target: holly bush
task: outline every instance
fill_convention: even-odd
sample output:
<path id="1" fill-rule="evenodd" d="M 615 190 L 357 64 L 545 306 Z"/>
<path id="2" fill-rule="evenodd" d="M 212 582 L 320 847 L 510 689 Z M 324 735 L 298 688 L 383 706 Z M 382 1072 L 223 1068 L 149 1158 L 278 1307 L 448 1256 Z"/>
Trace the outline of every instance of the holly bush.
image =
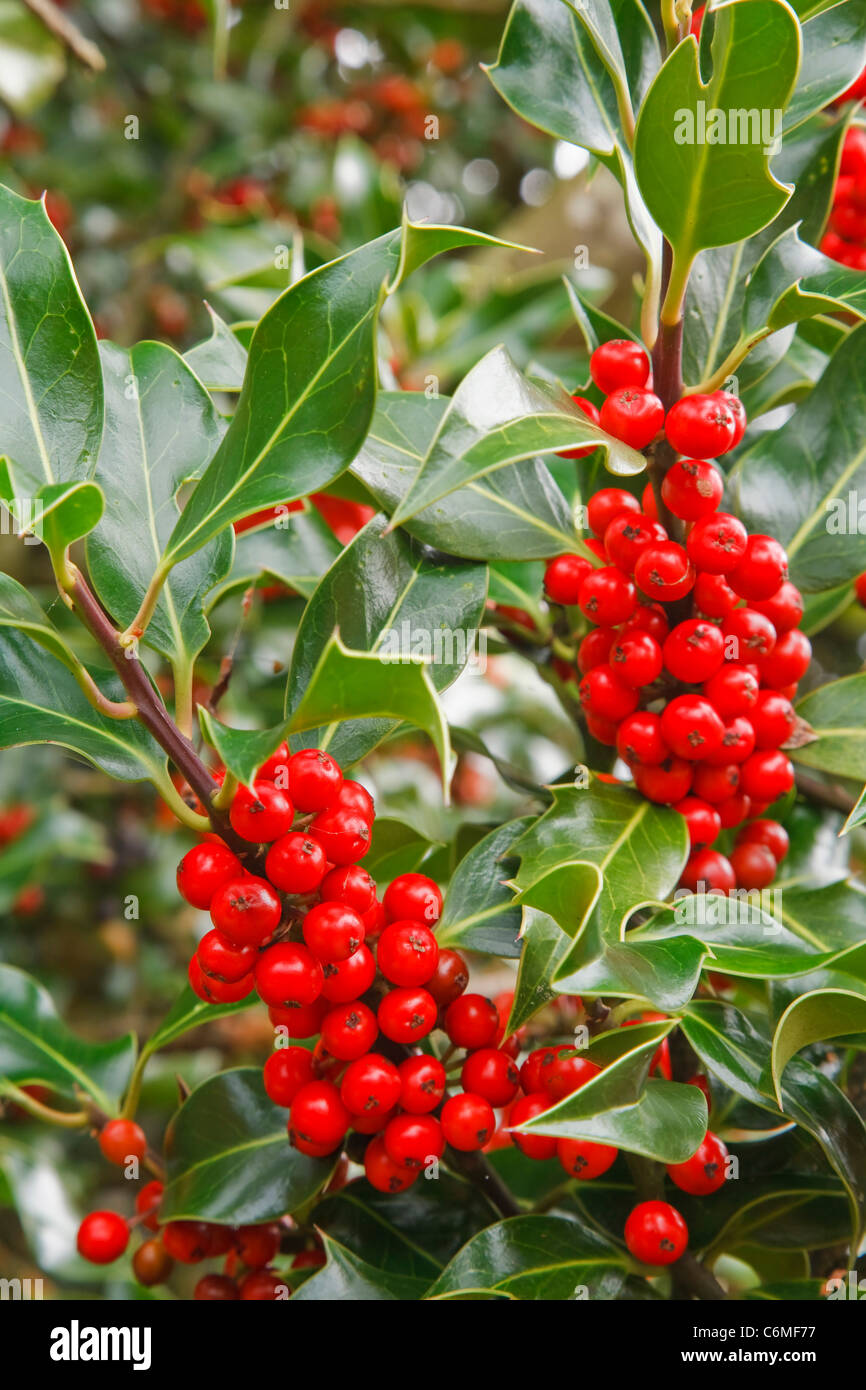
<path id="1" fill-rule="evenodd" d="M 123 237 L 104 262 L 82 243 L 82 282 L 99 300 L 98 332 L 76 275 L 76 231 L 16 176 L 0 190 L 3 572 L 0 578 L 0 740 L 6 779 L 0 829 L 1 1242 L 18 1277 L 44 1272 L 60 1296 L 210 1300 L 815 1300 L 846 1296 L 866 1217 L 866 898 L 860 877 L 866 821 L 863 494 L 866 483 L 866 129 L 861 124 L 866 18 L 858 0 L 729 0 L 693 11 L 686 0 L 515 0 L 482 75 L 466 59 L 489 40 L 489 16 L 435 37 L 422 81 L 407 74 L 417 15 L 402 6 L 373 42 L 353 8 L 305 7 L 300 43 L 286 41 L 282 14 L 150 3 L 145 10 L 195 40 L 195 79 L 182 94 L 156 78 L 144 84 L 146 146 L 122 156 L 109 122 L 76 126 L 112 153 L 80 176 L 85 244 L 102 198 L 130 234 L 130 187 L 195 112 L 173 198 L 149 208 L 142 302 L 164 340 L 146 339 L 98 268 L 130 259 Z M 567 151 L 628 222 L 636 270 L 616 318 L 583 254 L 537 271 L 502 223 L 509 183 L 463 228 L 423 139 L 458 139 L 460 82 L 483 133 L 465 134 L 464 158 L 498 157 L 526 187 L 524 148 Z M 133 82 L 123 32 L 97 10 L 115 119 Z M 407 172 L 424 167 L 441 217 L 401 207 Z M 21 137 L 18 111 L 5 150 L 38 163 L 57 154 Z M 188 276 L 173 300 L 152 294 L 162 263 Z M 434 90 L 451 106 L 452 135 L 438 133 Z M 41 110 L 48 131 L 60 127 L 60 91 Z M 217 289 L 207 332 L 195 293 Z M 157 47 L 169 75 L 182 50 Z M 348 199 L 347 167 L 368 178 Z"/>

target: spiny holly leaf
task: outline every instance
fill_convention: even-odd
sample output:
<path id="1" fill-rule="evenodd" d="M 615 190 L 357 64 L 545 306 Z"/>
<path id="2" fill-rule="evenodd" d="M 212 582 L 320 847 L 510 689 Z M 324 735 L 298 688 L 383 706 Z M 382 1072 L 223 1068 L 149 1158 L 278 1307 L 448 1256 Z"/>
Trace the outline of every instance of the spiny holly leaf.
<path id="1" fill-rule="evenodd" d="M 447 723 L 427 663 L 417 656 L 392 662 L 376 651 L 357 651 L 346 646 L 336 630 L 324 649 L 304 691 L 293 711 L 288 727 L 291 732 L 300 733 L 326 728 L 325 741 L 317 746 L 335 747 L 330 742 L 330 733 L 343 733 L 347 722 L 361 720 L 401 720 L 428 733 L 439 758 L 444 794 L 447 798 L 453 761 Z M 356 752 L 353 761 L 362 755 Z"/>
<path id="2" fill-rule="evenodd" d="M 567 501 L 542 460 L 533 458 L 504 466 L 449 493 L 402 523 L 409 534 L 426 544 L 466 558 L 521 560 L 548 557 L 575 549 L 575 533 Z M 449 406 L 448 397 L 427 398 L 418 393 L 385 393 L 380 397 L 368 437 L 351 470 L 385 511 L 393 514 L 413 488 Z"/>
<path id="3" fill-rule="evenodd" d="M 206 305 L 210 317 L 212 328 L 211 336 L 187 351 L 184 356 L 186 362 L 209 391 L 238 392 L 242 387 L 247 361 L 247 353 L 238 337 L 210 305 Z"/>
<path id="4" fill-rule="evenodd" d="M 849 1034 L 866 1033 L 866 995 L 837 989 L 811 991 L 794 1001 L 785 1011 L 777 1025 L 772 1044 L 772 1073 L 776 1096 L 779 1106 L 783 1104 L 781 1089 L 783 1073 L 789 1061 L 797 1052 L 815 1043 Z"/>
<path id="5" fill-rule="evenodd" d="M 531 823 L 527 817 L 509 822 L 488 834 L 463 857 L 451 879 L 436 932 L 440 948 L 463 948 L 513 958 L 521 953 L 520 934 L 521 912 L 509 883 L 516 867 L 515 845 Z"/>
<path id="6" fill-rule="evenodd" d="M 866 776 L 866 728 L 863 721 L 864 702 L 866 698 L 866 675 L 855 675 L 822 685 L 804 697 L 796 706 L 798 715 L 810 724 L 817 740 L 793 751 L 791 756 L 798 762 L 829 772 L 858 779 Z"/>
<path id="7" fill-rule="evenodd" d="M 866 316 L 866 275 L 835 262 L 801 240 L 796 227 L 789 227 L 769 248 L 752 273 L 745 296 L 743 328 L 747 338 L 765 327 L 773 331 L 813 315 L 846 311 L 862 319 Z"/>
<path id="8" fill-rule="evenodd" d="M 77 1087 L 108 1112 L 113 1113 L 129 1078 L 135 1060 L 136 1042 L 131 1034 L 107 1043 L 89 1042 L 72 1033 L 62 1022 L 47 991 L 28 975 L 7 965 L 0 965 L 0 1091 L 4 1080 L 20 1086 L 31 1083 L 42 1083 L 67 1096 L 74 1096 Z"/>
<path id="9" fill-rule="evenodd" d="M 91 472 L 101 436 L 103 401 L 95 332 L 73 272 L 65 244 L 49 220 L 42 201 L 29 201 L 0 185 L 0 344 L 3 348 L 0 387 L 4 401 L 3 452 L 42 484 L 86 479 Z"/>
<path id="10" fill-rule="evenodd" d="M 117 720 L 100 713 L 87 699 L 72 673 L 58 661 L 46 656 L 29 636 L 0 625 L 0 748 L 44 742 L 58 744 L 78 754 L 118 779 L 129 781 L 148 779 L 157 783 L 164 780 L 166 763 L 164 755 L 137 719 Z M 124 693 L 119 681 L 112 676 L 96 682 L 109 699 L 124 700 Z"/>
<path id="11" fill-rule="evenodd" d="M 159 1213 L 162 1220 L 195 1219 L 234 1224 L 251 1224 L 274 1219 L 295 1210 L 327 1183 L 334 1161 L 306 1158 L 288 1143 L 286 1110 L 274 1105 L 265 1094 L 259 1067 L 234 1069 L 208 1078 L 192 1092 L 173 1118 L 167 1168 L 167 1182 Z"/>
<path id="12" fill-rule="evenodd" d="M 769 1176 L 752 1178 L 747 1169 L 748 1146 L 742 1156 L 740 1177 L 726 1182 L 713 1196 L 719 1200 L 711 1202 L 676 1192 L 676 1205 L 686 1220 L 692 1248 L 711 1265 L 721 1253 L 735 1251 L 747 1242 L 759 1242 L 765 1261 L 768 1252 L 802 1251 L 823 1247 L 836 1240 L 845 1241 L 850 1233 L 850 1204 L 844 1187 L 836 1177 L 828 1174 L 775 1173 Z"/>
<path id="13" fill-rule="evenodd" d="M 863 567 L 862 535 L 858 533 L 858 500 L 866 488 L 866 457 L 861 446 L 866 419 L 866 325 L 852 332 L 831 359 L 818 385 L 798 408 L 795 417 L 779 429 L 765 432 L 739 460 L 732 476 L 738 514 L 751 531 L 775 535 L 787 549 L 791 581 L 807 592 L 821 592 L 854 579 Z"/>
<path id="14" fill-rule="evenodd" d="M 493 348 L 464 378 L 441 416 L 412 484 L 394 511 L 391 524 L 398 525 L 418 515 L 443 498 L 501 468 L 537 455 L 586 444 L 604 447 L 609 471 L 627 476 L 645 470 L 644 456 L 608 435 L 584 415 L 564 393 L 548 392 L 521 374 L 504 348 Z"/>
<path id="15" fill-rule="evenodd" d="M 430 1289 L 426 1297 L 434 1299 L 475 1294 L 480 1297 L 498 1295 L 520 1300 L 616 1299 L 632 1263 L 623 1251 L 577 1220 L 551 1215 L 516 1216 L 491 1226 L 474 1237 L 458 1253 Z"/>
<path id="16" fill-rule="evenodd" d="M 312 729 L 308 722 L 299 723 L 297 716 L 303 702 L 305 718 L 313 711 L 310 685 L 327 649 L 331 649 L 329 660 L 340 666 L 351 681 L 355 679 L 335 645 L 334 629 L 347 649 L 364 655 L 364 687 L 343 690 L 347 701 L 369 701 L 367 692 L 375 690 L 386 702 L 380 712 L 388 717 L 357 722 L 351 718 L 349 706 L 335 716 L 341 724 L 315 729 L 294 741 L 297 745 L 326 747 L 341 764 L 356 762 L 396 728 L 400 720 L 423 716 L 420 726 L 433 730 L 441 718 L 435 694 L 453 683 L 471 657 L 486 596 L 486 571 L 484 565 L 444 560 L 401 533 L 385 534 L 387 519 L 378 515 L 349 544 L 323 578 L 307 606 L 297 634 L 287 688 L 287 706 L 293 729 Z M 334 707 L 334 700 L 320 677 L 316 701 Z M 398 683 L 411 695 L 412 705 L 400 706 L 395 698 Z M 416 664 L 421 657 L 431 658 L 426 666 Z"/>
<path id="17" fill-rule="evenodd" d="M 213 590 L 207 600 L 207 612 L 229 593 L 245 590 L 262 579 L 285 585 L 288 591 L 310 598 L 321 578 L 342 552 L 343 547 L 316 509 L 307 502 L 296 511 L 285 509 L 273 518 L 269 517 L 256 526 L 249 527 L 236 536 L 234 560 L 227 578 Z"/>
<path id="18" fill-rule="evenodd" d="M 816 1068 L 798 1058 L 791 1061 L 781 1082 L 782 1112 L 815 1138 L 848 1191 L 852 1212 L 852 1228 L 858 1245 L 866 1208 L 866 1125 L 842 1091 Z M 765 1030 L 734 1007 L 710 1001 L 693 1001 L 682 1017 L 682 1030 L 704 1065 L 738 1095 L 773 1114 L 779 1115 L 773 1091 L 770 1039 Z"/>
<path id="19" fill-rule="evenodd" d="M 41 646 L 74 674 L 80 669 L 77 659 L 29 591 L 10 575 L 0 572 L 0 628 L 10 629 L 14 632 L 24 633 Z"/>
<path id="20" fill-rule="evenodd" d="M 100 348 L 105 384 L 105 431 L 95 474 L 108 499 L 105 517 L 87 541 L 88 566 L 94 586 L 107 609 L 122 627 L 134 619 L 179 514 L 177 495 L 182 485 L 204 473 L 226 428 L 204 388 L 173 347 L 146 341 L 128 350 L 105 342 Z M 202 649 L 211 633 L 203 612 L 204 595 L 227 574 L 232 555 L 231 533 L 227 531 L 176 567 L 164 586 L 142 641 L 172 662 L 186 665 Z"/>
<path id="21" fill-rule="evenodd" d="M 866 10 L 858 4 L 835 3 L 802 17 L 801 29 L 803 50 L 798 80 L 784 119 L 783 127 L 786 132 L 795 128 L 825 107 L 851 85 L 860 74 L 866 62 Z"/>
<path id="22" fill-rule="evenodd" d="M 364 857 L 364 867 L 379 884 L 387 883 L 401 874 L 417 872 L 432 850 L 444 848 L 440 843 L 432 841 L 404 818 L 377 816 L 374 824 L 371 848 Z"/>
<path id="23" fill-rule="evenodd" d="M 186 985 L 175 1003 L 142 1048 L 142 1054 L 150 1055 L 174 1042 L 186 1033 L 202 1024 L 212 1022 L 221 1017 L 247 1009 L 257 1002 L 256 995 L 250 996 L 238 1003 L 224 1004 L 213 1004 L 202 1000 Z"/>
<path id="24" fill-rule="evenodd" d="M 318 491 L 347 468 L 367 433 L 375 402 L 377 323 L 380 306 L 406 275 L 432 257 L 458 245 L 499 244 L 496 239 L 460 228 L 413 225 L 407 221 L 400 231 L 390 233 L 310 273 L 283 293 L 259 322 L 252 339 L 243 387 L 229 429 L 176 525 L 161 562 L 163 573 L 198 549 L 233 522 L 258 510 Z"/>
<path id="25" fill-rule="evenodd" d="M 403 1273 L 393 1273 L 374 1266 L 323 1232 L 322 1236 L 326 1258 L 326 1265 L 305 1282 L 293 1295 L 292 1302 L 317 1301 L 397 1301 L 416 1300 L 424 1297 L 430 1279 L 414 1277 Z"/>
<path id="26" fill-rule="evenodd" d="M 782 0 L 739 0 L 715 10 L 711 50 L 712 76 L 702 82 L 695 39 L 688 38 L 674 49 L 651 86 L 638 118 L 635 140 L 635 168 L 640 189 L 649 211 L 673 247 L 677 261 L 684 267 L 704 248 L 737 242 L 756 233 L 775 218 L 791 192 L 769 172 L 770 148 L 781 132 L 773 127 L 773 112 L 784 110 L 793 90 L 799 66 L 800 35 L 796 17 Z M 763 113 L 771 118 L 763 130 L 753 128 Z M 740 122 L 732 134 L 727 127 L 734 121 Z"/>
<path id="27" fill-rule="evenodd" d="M 235 729 L 223 724 L 204 707 L 199 705 L 198 714 L 203 736 L 210 746 L 216 750 L 224 766 L 245 785 L 251 785 L 257 770 L 276 750 L 285 736 L 285 726 L 281 725 L 262 731 Z"/>
<path id="28" fill-rule="evenodd" d="M 846 821 L 841 833 L 846 833 L 860 825 L 866 822 L 866 789 L 865 787 L 857 802 L 851 811 Z"/>

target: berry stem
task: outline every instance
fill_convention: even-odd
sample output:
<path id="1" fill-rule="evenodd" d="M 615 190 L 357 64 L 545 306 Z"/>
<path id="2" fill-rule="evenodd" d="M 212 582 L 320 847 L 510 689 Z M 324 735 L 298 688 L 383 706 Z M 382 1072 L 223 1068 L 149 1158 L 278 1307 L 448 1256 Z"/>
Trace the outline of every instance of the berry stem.
<path id="1" fill-rule="evenodd" d="M 497 1172 L 481 1152 L 462 1152 L 449 1147 L 448 1154 L 448 1166 L 460 1173 L 483 1193 L 504 1218 L 520 1215 L 522 1210 L 520 1206 Z"/>
<path id="2" fill-rule="evenodd" d="M 2 1099 L 13 1103 L 40 1120 L 58 1127 L 80 1129 L 91 1122 L 91 1115 L 85 1110 L 64 1112 L 56 1110 L 44 1104 L 11 1082 L 4 1082 L 0 1093 Z"/>
<path id="3" fill-rule="evenodd" d="M 725 1301 L 728 1297 L 713 1275 L 688 1249 L 671 1268 L 672 1278 L 675 1289 L 680 1298 L 686 1299 L 697 1298 L 704 1301 Z"/>

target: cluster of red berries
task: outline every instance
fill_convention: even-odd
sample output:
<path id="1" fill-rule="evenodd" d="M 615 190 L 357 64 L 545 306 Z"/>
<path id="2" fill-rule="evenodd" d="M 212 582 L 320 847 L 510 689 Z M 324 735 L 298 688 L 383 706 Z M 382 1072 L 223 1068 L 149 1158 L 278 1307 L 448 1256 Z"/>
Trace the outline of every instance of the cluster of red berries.
<path id="1" fill-rule="evenodd" d="M 722 391 L 684 397 L 665 415 L 647 384 L 651 368 L 645 351 L 635 342 L 616 340 L 598 347 L 590 359 L 593 382 L 608 395 L 600 414 L 600 425 L 630 443 L 648 444 L 663 423 L 667 441 L 680 456 L 667 471 L 660 488 L 663 505 L 684 527 L 683 544 L 671 539 L 660 520 L 652 486 L 646 485 L 641 501 L 621 488 L 603 488 L 588 501 L 589 546 L 600 566 L 577 554 L 560 555 L 546 564 L 545 593 L 552 603 L 576 608 L 592 626 L 578 646 L 579 694 L 591 735 L 616 750 L 630 768 L 636 787 L 651 801 L 674 806 L 687 820 L 692 851 L 681 886 L 725 891 L 766 888 L 787 848 L 787 835 L 778 823 L 762 819 L 767 807 L 792 788 L 795 769 L 783 749 L 796 730 L 793 694 L 812 657 L 810 643 L 798 626 L 803 613 L 803 598 L 787 577 L 787 554 L 771 536 L 748 533 L 739 518 L 718 510 L 725 484 L 713 459 L 738 444 L 747 423 L 738 398 Z M 723 829 L 744 826 L 729 858 L 711 848 Z M 653 424 L 637 433 L 630 426 L 645 418 Z M 589 401 L 578 402 L 589 415 L 596 409 Z"/>
<path id="2" fill-rule="evenodd" d="M 866 128 L 855 125 L 847 131 L 843 144 L 839 175 L 834 190 L 833 204 L 827 228 L 820 243 L 820 250 L 831 259 L 860 271 L 866 270 Z"/>
<path id="3" fill-rule="evenodd" d="M 512 1103 L 507 1120 L 513 1141 L 528 1158 L 543 1161 L 556 1158 L 569 1176 L 585 1182 L 602 1176 L 615 1162 L 619 1149 L 605 1143 L 515 1132 L 517 1126 L 526 1123 L 583 1086 L 604 1069 L 568 1044 L 556 1047 L 545 1046 L 531 1051 L 519 1070 L 519 1082 L 523 1095 Z M 649 1265 L 666 1265 L 680 1258 L 688 1244 L 688 1230 L 682 1215 L 667 1202 L 641 1202 L 631 1213 L 623 1230 L 627 1248 L 636 1258 Z M 687 1161 L 666 1167 L 673 1184 L 690 1195 L 706 1196 L 720 1189 L 727 1177 L 727 1147 L 708 1129 L 700 1146 Z M 671 1077 L 666 1039 L 655 1055 L 651 1068 Z M 704 1078 L 695 1078 L 693 1083 L 705 1089 Z"/>
<path id="4" fill-rule="evenodd" d="M 148 1288 L 165 1282 L 176 1263 L 194 1265 L 211 1258 L 224 1257 L 223 1273 L 207 1273 L 196 1284 L 193 1299 L 201 1301 L 274 1301 L 292 1294 L 284 1276 L 270 1266 L 280 1250 L 284 1227 L 279 1221 L 238 1227 L 193 1220 L 176 1220 L 158 1226 L 158 1209 L 163 1193 L 163 1185 L 154 1179 L 143 1186 L 136 1195 L 135 1216 L 129 1221 L 110 1209 L 91 1212 L 80 1224 L 77 1239 L 78 1252 L 91 1263 L 110 1264 L 126 1251 L 133 1226 L 155 1233 L 141 1243 L 132 1258 L 133 1273 L 140 1284 Z M 320 1249 L 298 1251 L 290 1267 L 296 1270 L 324 1264 L 324 1253 Z M 105 1126 L 99 1141 L 112 1126 L 126 1122 L 117 1121 Z"/>

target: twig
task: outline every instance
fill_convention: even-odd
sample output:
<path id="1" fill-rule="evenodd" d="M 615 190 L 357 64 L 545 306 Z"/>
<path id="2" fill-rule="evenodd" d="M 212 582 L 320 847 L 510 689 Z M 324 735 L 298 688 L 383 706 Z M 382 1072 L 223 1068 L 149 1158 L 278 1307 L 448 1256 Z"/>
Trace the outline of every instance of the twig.
<path id="1" fill-rule="evenodd" d="M 678 1296 L 685 1299 L 696 1298 L 706 1301 L 726 1301 L 727 1294 L 712 1274 L 690 1251 L 686 1251 L 671 1267 L 673 1284 Z"/>
<path id="2" fill-rule="evenodd" d="M 825 782 L 802 771 L 798 768 L 795 773 L 795 780 L 798 790 L 809 799 L 820 804 L 848 815 L 854 808 L 858 800 L 837 783 Z"/>
<path id="3" fill-rule="evenodd" d="M 25 5 L 56 38 L 65 45 L 78 60 L 95 72 L 105 71 L 106 59 L 96 44 L 82 34 L 70 17 L 52 0 L 24 0 Z"/>
<path id="4" fill-rule="evenodd" d="M 505 1219 L 521 1214 L 521 1208 L 500 1176 L 481 1152 L 462 1152 L 449 1148 L 448 1165 L 458 1171 L 484 1193 Z"/>

